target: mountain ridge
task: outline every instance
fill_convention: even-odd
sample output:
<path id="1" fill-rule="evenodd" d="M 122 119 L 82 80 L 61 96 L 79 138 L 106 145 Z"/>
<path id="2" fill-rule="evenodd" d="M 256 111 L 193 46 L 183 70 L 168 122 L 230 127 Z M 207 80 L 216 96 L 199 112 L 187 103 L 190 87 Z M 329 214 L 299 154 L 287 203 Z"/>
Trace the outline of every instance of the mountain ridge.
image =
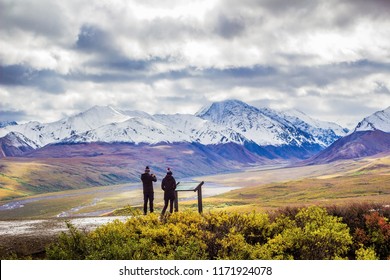
<path id="1" fill-rule="evenodd" d="M 387 109 L 375 112 L 358 123 L 354 130 L 349 134 L 337 140 L 331 145 L 312 157 L 308 161 L 309 164 L 317 164 L 326 163 L 338 160 L 353 159 L 375 155 L 377 154 L 390 152 L 390 106 Z"/>
<path id="2" fill-rule="evenodd" d="M 354 132 L 359 131 L 365 131 L 369 130 L 371 131 L 376 130 L 380 130 L 389 133 L 390 131 L 390 106 L 384 110 L 378 111 L 369 116 L 365 118 L 355 127 Z"/>
<path id="3" fill-rule="evenodd" d="M 320 136 L 314 136 L 295 126 L 284 114 L 268 109 L 262 110 L 238 100 L 229 100 L 213 103 L 208 107 L 204 107 L 196 115 L 184 114 L 165 115 L 161 114 L 151 115 L 141 111 L 120 110 L 110 106 L 95 106 L 85 111 L 52 123 L 45 123 L 33 122 L 0 128 L 0 138 L 10 132 L 17 132 L 22 134 L 40 147 L 50 144 L 59 143 L 104 142 L 122 142 L 155 144 L 161 142 L 171 143 L 182 142 L 194 142 L 206 145 L 233 143 L 244 145 L 248 143 L 254 143 L 260 146 L 283 146 L 290 145 L 298 147 L 302 145 L 315 144 L 324 148 L 327 143 L 317 140 Z M 218 112 L 209 111 L 216 106 L 223 117 L 218 117 Z M 230 116 L 229 122 L 223 121 L 227 112 Z M 334 132 L 332 138 L 336 139 L 344 135 L 338 135 Z M 302 119 L 300 123 L 306 123 Z"/>

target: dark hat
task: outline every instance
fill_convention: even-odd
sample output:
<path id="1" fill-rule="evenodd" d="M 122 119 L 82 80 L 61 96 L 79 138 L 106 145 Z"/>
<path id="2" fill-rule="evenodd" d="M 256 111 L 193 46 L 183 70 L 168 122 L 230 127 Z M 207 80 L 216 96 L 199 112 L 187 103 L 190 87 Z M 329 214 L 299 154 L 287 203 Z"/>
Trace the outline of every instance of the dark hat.
<path id="1" fill-rule="evenodd" d="M 150 170 L 149 166 L 146 166 L 145 171 L 146 173 L 150 172 Z"/>
<path id="2" fill-rule="evenodd" d="M 168 166 L 167 170 L 167 174 L 172 175 L 172 172 L 170 168 Z"/>

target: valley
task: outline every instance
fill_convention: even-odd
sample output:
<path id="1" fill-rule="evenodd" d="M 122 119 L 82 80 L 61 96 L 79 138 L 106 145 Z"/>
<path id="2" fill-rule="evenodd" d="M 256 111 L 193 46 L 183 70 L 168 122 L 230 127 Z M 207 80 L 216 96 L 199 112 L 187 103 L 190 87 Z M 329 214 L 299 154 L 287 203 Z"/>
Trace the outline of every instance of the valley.
<path id="1" fill-rule="evenodd" d="M 203 209 L 205 213 L 214 211 L 239 212 L 276 212 L 287 207 L 301 207 L 310 205 L 333 206 L 347 206 L 359 203 L 376 203 L 386 208 L 390 207 L 390 108 L 375 113 L 362 120 L 352 132 L 336 124 L 313 119 L 299 111 L 282 112 L 264 108 L 257 108 L 237 100 L 228 100 L 210 104 L 195 114 L 153 115 L 138 111 L 124 111 L 108 106 L 95 106 L 88 110 L 52 123 L 29 122 L 24 124 L 8 123 L 0 127 L 0 224 L 4 228 L 0 238 L 0 255 L 8 256 L 10 251 L 26 255 L 44 252 L 45 245 L 54 240 L 59 232 L 66 230 L 65 221 L 70 220 L 87 231 L 101 224 L 117 218 L 123 220 L 137 213 L 144 203 L 139 175 L 149 165 L 159 180 L 155 185 L 155 212 L 159 214 L 163 206 L 163 194 L 159 184 L 169 166 L 178 182 L 204 181 L 203 192 Z M 179 211 L 197 211 L 196 192 L 180 193 Z"/>
<path id="2" fill-rule="evenodd" d="M 286 207 L 300 207 L 310 205 L 332 206 L 337 205 L 352 205 L 358 203 L 377 203 L 390 208 L 390 154 L 381 155 L 354 160 L 348 160 L 312 166 L 286 166 L 286 164 L 260 165 L 234 172 L 190 178 L 177 177 L 178 182 L 205 180 L 203 191 L 203 209 L 205 213 L 212 211 L 243 212 L 273 212 Z M 69 220 L 79 229 L 88 231 L 102 224 L 116 219 L 125 220 L 132 215 L 133 211 L 142 207 L 142 192 L 140 183 L 121 184 L 70 190 L 35 195 L 24 198 L 2 201 L 0 205 L 0 225 L 4 226 L 0 240 L 0 255 L 6 256 L 15 251 L 20 256 L 28 256 L 39 257 L 43 253 L 47 244 L 56 240 L 56 235 L 63 231 L 67 231 L 65 221 Z M 179 211 L 197 211 L 196 194 L 191 192 L 180 193 Z M 159 187 L 159 180 L 155 186 L 155 212 L 160 214 L 163 204 L 163 194 Z"/>
<path id="3" fill-rule="evenodd" d="M 286 163 L 270 165 L 261 165 L 243 170 L 215 175 L 198 176 L 193 178 L 177 176 L 177 181 L 185 182 L 196 181 L 205 181 L 204 190 L 204 211 L 216 210 L 237 211 L 262 211 L 291 206 L 346 204 L 354 202 L 375 202 L 390 204 L 390 154 L 353 160 L 348 160 L 319 165 L 303 166 L 287 166 Z M 50 218 L 59 217 L 112 215 L 113 211 L 130 206 L 132 208 L 140 208 L 142 204 L 142 190 L 139 182 L 53 192 L 0 202 L 0 220 Z M 196 193 L 180 193 L 180 210 L 189 209 L 196 209 Z M 163 203 L 163 194 L 159 185 L 162 176 L 158 176 L 159 180 L 155 185 L 155 196 L 156 212 L 161 210 Z"/>
<path id="4" fill-rule="evenodd" d="M 18 220 L 50 218 L 91 217 L 111 215 L 114 210 L 129 207 L 136 209 L 141 209 L 143 201 L 142 186 L 140 182 L 139 183 L 115 185 L 88 188 L 36 195 L 25 198 L 11 200 L 0 203 L 0 220 Z M 210 183 L 203 189 L 203 197 L 207 197 L 217 195 L 238 188 L 231 186 L 225 186 L 214 183 Z M 155 185 L 155 204 L 156 212 L 161 211 L 163 204 L 163 192 L 160 187 L 161 179 Z M 185 192 L 180 194 L 180 200 L 183 201 L 196 199 L 196 193 L 190 192 Z M 183 182 L 192 180 L 185 178 Z M 178 178 L 179 182 L 182 179 Z"/>
<path id="5" fill-rule="evenodd" d="M 267 170 L 249 170 L 244 172 L 226 175 L 209 176 L 203 179 L 209 182 L 216 182 L 229 186 L 241 186 L 242 188 L 210 198 L 205 199 L 205 207 L 211 209 L 221 209 L 225 211 L 236 211 L 240 212 L 274 210 L 285 207 L 301 207 L 311 205 L 331 206 L 358 203 L 378 203 L 390 206 L 390 154 L 342 161 L 319 165 L 278 168 Z"/>

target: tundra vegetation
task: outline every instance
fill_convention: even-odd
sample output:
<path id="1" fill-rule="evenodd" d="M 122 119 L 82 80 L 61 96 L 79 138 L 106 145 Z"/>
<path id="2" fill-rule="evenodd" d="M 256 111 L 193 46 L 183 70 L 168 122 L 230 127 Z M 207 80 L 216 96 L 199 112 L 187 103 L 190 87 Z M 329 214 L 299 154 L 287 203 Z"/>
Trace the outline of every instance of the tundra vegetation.
<path id="1" fill-rule="evenodd" d="M 46 253 L 46 259 L 129 259 L 133 260 L 174 259 L 180 260 L 187 259 L 207 260 L 224 259 L 240 259 L 244 260 L 257 259 L 297 260 L 370 259 L 390 259 L 390 208 L 381 204 L 365 204 L 353 204 L 346 206 L 330 206 L 325 208 L 317 206 L 285 208 L 270 212 L 250 212 L 244 213 L 221 211 L 212 211 L 202 214 L 192 211 L 178 212 L 161 217 L 157 214 L 139 215 L 135 212 L 126 222 L 116 221 L 102 226 L 91 232 L 82 232 L 68 222 L 69 231 L 60 235 L 58 241 L 48 246 Z"/>

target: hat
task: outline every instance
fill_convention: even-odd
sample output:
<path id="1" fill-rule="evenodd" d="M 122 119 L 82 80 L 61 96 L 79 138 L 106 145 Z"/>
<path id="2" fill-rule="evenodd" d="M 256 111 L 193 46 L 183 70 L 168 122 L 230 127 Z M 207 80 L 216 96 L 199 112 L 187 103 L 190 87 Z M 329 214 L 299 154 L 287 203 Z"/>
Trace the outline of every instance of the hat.
<path id="1" fill-rule="evenodd" d="M 149 166 L 146 166 L 145 171 L 147 173 L 151 172 L 150 171 L 150 170 Z"/>
<path id="2" fill-rule="evenodd" d="M 172 172 L 170 168 L 168 166 L 167 170 L 167 174 L 173 175 L 172 174 Z"/>

